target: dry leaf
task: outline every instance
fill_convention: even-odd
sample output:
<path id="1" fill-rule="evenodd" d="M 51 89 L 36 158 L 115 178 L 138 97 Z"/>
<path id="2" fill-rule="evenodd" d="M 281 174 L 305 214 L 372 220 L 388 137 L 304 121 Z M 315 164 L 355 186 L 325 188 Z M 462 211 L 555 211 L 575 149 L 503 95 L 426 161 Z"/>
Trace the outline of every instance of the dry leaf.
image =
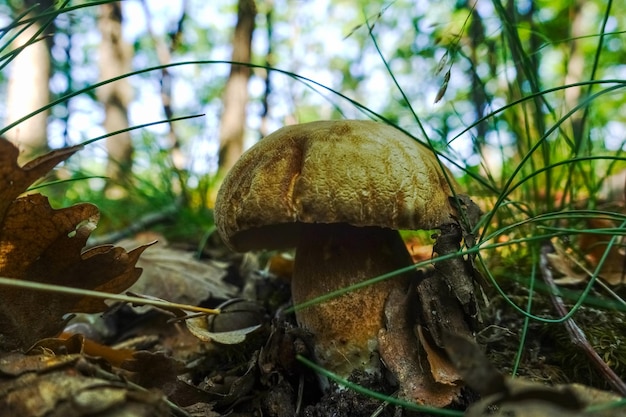
<path id="1" fill-rule="evenodd" d="M 146 391 L 130 384 L 118 377 L 102 371 L 95 365 L 79 354 L 65 355 L 42 354 L 38 355 L 26 355 L 14 353 L 9 356 L 3 356 L 0 360 L 4 367 L 12 369 L 12 376 L 0 378 L 0 415 L 7 416 L 34 417 L 46 416 L 81 417 L 95 416 L 102 417 L 125 416 L 149 417 L 170 416 L 169 410 L 163 395 L 157 392 Z M 40 366 L 34 368 L 33 363 L 39 362 Z"/>
<path id="2" fill-rule="evenodd" d="M 445 73 L 443 82 L 435 98 L 434 102 L 435 104 L 439 102 L 443 97 L 444 96 L 447 89 L 451 74 L 451 70 L 450 69 Z"/>
<path id="3" fill-rule="evenodd" d="M 0 137 L 0 218 L 2 218 L 7 208 L 13 200 L 26 191 L 26 189 L 38 179 L 46 174 L 54 167 L 61 162 L 65 160 L 82 148 L 82 146 L 76 146 L 53 151 L 30 162 L 21 167 L 17 164 L 17 159 L 19 155 L 19 150 L 10 142 L 5 139 Z"/>
<path id="4" fill-rule="evenodd" d="M 455 386 L 459 385 L 461 382 L 461 378 L 456 369 L 441 350 L 430 342 L 424 332 L 422 326 L 417 326 L 417 334 L 420 342 L 426 353 L 427 359 L 430 366 L 430 372 L 434 379 L 437 383 Z"/>
<path id="5" fill-rule="evenodd" d="M 413 333 L 408 314 L 409 297 L 397 290 L 393 290 L 387 298 L 384 311 L 386 322 L 386 328 L 379 331 L 378 339 L 380 356 L 386 366 L 398 380 L 399 386 L 398 398 L 435 407 L 444 407 L 449 405 L 460 396 L 460 387 L 436 382 L 428 369 L 429 365 L 424 356 L 419 354 L 420 350 L 418 341 Z"/>
<path id="6" fill-rule="evenodd" d="M 58 339 L 45 339 L 37 343 L 36 346 L 42 346 L 42 341 L 60 341 L 57 343 L 63 343 L 67 344 L 72 343 L 76 344 L 79 343 L 80 349 L 77 353 L 82 353 L 91 357 L 96 357 L 104 359 L 113 366 L 118 367 L 125 361 L 131 359 L 135 351 L 131 349 L 116 349 L 96 342 L 86 338 L 80 334 L 62 333 Z M 66 349 L 67 353 L 72 350 Z"/>
<path id="7" fill-rule="evenodd" d="M 233 297 L 239 291 L 235 286 L 224 281 L 228 271 L 224 268 L 220 268 L 209 263 L 200 261 L 195 258 L 193 253 L 169 247 L 159 242 L 146 250 L 138 261 L 136 266 L 144 269 L 141 278 L 127 290 L 134 293 L 149 295 L 181 304 L 198 305 L 211 298 L 226 300 Z M 140 241 L 128 239 L 118 242 L 117 245 L 126 248 L 136 247 L 140 245 Z M 142 311 L 151 307 L 135 307 L 136 311 Z"/>
<path id="8" fill-rule="evenodd" d="M 546 255 L 549 263 L 552 268 L 563 276 L 554 280 L 557 285 L 577 285 L 587 281 L 589 277 L 585 272 L 578 272 L 575 270 L 576 266 L 572 259 L 572 255 L 567 253 L 565 249 L 560 244 L 552 244 L 555 249 L 555 253 L 549 253 Z"/>
<path id="9" fill-rule="evenodd" d="M 259 329 L 261 325 L 257 325 L 235 330 L 223 332 L 212 332 L 207 329 L 207 316 L 202 316 L 200 317 L 190 318 L 185 321 L 188 329 L 194 336 L 203 341 L 208 342 L 214 342 L 227 345 L 244 343 L 247 335 Z"/>
<path id="10" fill-rule="evenodd" d="M 471 405 L 465 413 L 465 417 L 498 416 L 525 417 L 537 417 L 566 416 L 570 417 L 597 416 L 614 416 L 616 410 L 608 410 L 609 414 L 586 412 L 585 407 L 620 400 L 619 396 L 589 388 L 584 389 L 580 384 L 571 384 L 552 386 L 519 378 L 509 378 L 500 373 L 488 359 L 477 344 L 466 337 L 448 332 L 444 332 L 443 336 L 447 353 L 466 383 L 481 396 L 481 400 Z"/>
<path id="11" fill-rule="evenodd" d="M 210 341 L 227 345 L 239 344 L 244 342 L 249 334 L 250 335 L 263 327 L 267 320 L 266 313 L 262 307 L 256 303 L 240 299 L 233 299 L 225 302 L 218 306 L 220 313 L 219 315 L 193 317 L 185 320 L 187 327 L 192 334 L 199 339 L 206 342 Z"/>
<path id="12" fill-rule="evenodd" d="M 599 275 L 607 282 L 612 285 L 618 285 L 623 283 L 626 279 L 626 254 L 624 250 L 624 246 L 618 238 L 614 245 L 611 246 L 605 261 L 602 266 Z M 581 234 L 579 241 L 579 246 L 582 252 L 586 254 L 586 258 L 594 270 L 597 266 L 607 250 L 608 244 L 613 236 L 607 234 L 597 233 L 595 234 Z M 611 229 L 616 228 L 615 222 L 610 220 L 597 218 L 588 220 L 588 227 L 594 229 L 599 229 L 604 228 Z"/>
<path id="13" fill-rule="evenodd" d="M 99 215 L 97 207 L 88 203 L 56 210 L 51 208 L 46 197 L 39 194 L 28 195 L 15 199 L 38 177 L 44 174 L 56 164 L 66 159 L 80 148 L 76 147 L 52 152 L 31 162 L 20 168 L 13 158 L 17 158 L 17 148 L 4 140 L 0 140 L 0 242 L 0 276 L 20 280 L 32 281 L 112 293 L 120 293 L 134 283 L 142 271 L 134 266 L 145 246 L 129 252 L 109 245 L 94 248 L 81 252 L 91 231 L 95 228 Z M 27 348 L 39 339 L 59 334 L 65 323 L 63 315 L 74 312 L 97 312 L 106 309 L 106 304 L 99 299 L 6 287 L 0 293 L 0 348 L 11 350 Z"/>
<path id="14" fill-rule="evenodd" d="M 556 242 L 552 242 L 556 252 L 547 255 L 551 267 L 564 276 L 554 280 L 558 285 L 577 285 L 588 281 L 590 274 L 594 272 L 607 250 L 608 244 L 613 236 L 609 234 L 597 233 L 585 233 L 580 235 L 578 242 L 579 249 L 585 256 L 585 262 L 578 261 L 574 255 L 565 250 Z M 626 253 L 623 236 L 612 245 L 600 270 L 598 276 L 609 284 L 614 286 L 622 284 L 626 279 Z M 612 220 L 596 218 L 592 218 L 587 221 L 586 227 L 593 229 L 613 229 L 618 226 Z M 587 268 L 581 266 L 586 263 Z"/>

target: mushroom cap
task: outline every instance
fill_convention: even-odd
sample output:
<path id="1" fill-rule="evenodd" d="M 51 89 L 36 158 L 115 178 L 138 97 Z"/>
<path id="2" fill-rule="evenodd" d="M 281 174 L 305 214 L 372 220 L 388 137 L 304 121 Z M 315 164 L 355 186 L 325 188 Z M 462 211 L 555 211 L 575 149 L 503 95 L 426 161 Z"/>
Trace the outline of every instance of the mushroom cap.
<path id="1" fill-rule="evenodd" d="M 375 226 L 394 229 L 429 230 L 451 222 L 454 211 L 447 197 L 453 195 L 434 152 L 394 127 L 371 121 L 344 120 L 340 121 L 320 121 L 284 127 L 267 136 L 243 154 L 225 178 L 217 196 L 214 213 L 217 229 L 227 245 L 232 249 L 239 251 L 293 247 L 297 245 L 301 223 L 346 223 L 356 226 Z M 448 171 L 449 181 L 454 180 Z"/>

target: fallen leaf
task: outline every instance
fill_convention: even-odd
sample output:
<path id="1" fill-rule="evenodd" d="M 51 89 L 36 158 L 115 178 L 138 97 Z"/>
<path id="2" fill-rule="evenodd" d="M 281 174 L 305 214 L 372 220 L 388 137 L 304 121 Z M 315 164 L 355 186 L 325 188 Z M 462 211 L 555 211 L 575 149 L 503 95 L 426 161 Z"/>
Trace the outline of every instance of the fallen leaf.
<path id="1" fill-rule="evenodd" d="M 206 325 L 207 319 L 206 315 L 201 317 L 192 318 L 186 320 L 187 327 L 192 334 L 199 339 L 206 342 L 213 342 L 230 345 L 231 344 L 239 344 L 245 341 L 247 335 L 252 333 L 259 329 L 262 325 L 257 325 L 235 330 L 223 332 L 212 332 L 208 330 Z"/>
<path id="2" fill-rule="evenodd" d="M 0 416 L 38 417 L 42 416 L 85 417 L 92 416 L 105 417 L 122 416 L 151 417 L 170 416 L 169 408 L 164 397 L 160 392 L 148 391 L 130 384 L 121 378 L 102 370 L 80 354 L 64 355 L 52 355 L 48 354 L 28 355 L 14 353 L 10 356 L 2 358 L 3 362 L 11 361 L 5 366 L 13 370 L 14 377 L 0 378 Z M 38 363 L 46 365 L 34 368 L 32 363 Z"/>
<path id="3" fill-rule="evenodd" d="M 80 146 L 52 152 L 31 162 L 20 168 L 15 160 L 18 154 L 17 149 L 5 140 L 0 140 L 0 260 L 0 276 L 14 279 L 52 284 L 111 293 L 120 293 L 134 283 L 142 271 L 134 266 L 146 245 L 129 252 L 121 248 L 109 245 L 97 247 L 81 252 L 89 235 L 96 226 L 99 216 L 98 208 L 91 204 L 80 204 L 67 208 L 53 209 L 44 195 L 33 194 L 13 199 L 24 192 L 31 182 L 77 151 Z M 39 339 L 55 336 L 60 333 L 66 321 L 62 316 L 74 312 L 98 312 L 107 308 L 103 300 L 75 295 L 69 295 L 6 287 L 0 293 L 0 347 L 7 350 L 26 349 Z"/>
<path id="4" fill-rule="evenodd" d="M 423 272 L 423 277 L 419 280 L 416 289 L 418 300 L 415 305 L 420 318 L 420 323 L 423 327 L 427 328 L 430 336 L 435 346 L 444 347 L 441 334 L 446 331 L 470 336 L 472 333 L 467 321 L 467 317 L 464 312 L 444 275 L 443 275 L 436 270 Z"/>
<path id="5" fill-rule="evenodd" d="M 449 405 L 460 396 L 461 387 L 453 385 L 439 383 L 433 379 L 428 362 L 424 357 L 417 338 L 413 333 L 412 326 L 408 319 L 409 296 L 398 290 L 393 290 L 387 298 L 384 311 L 386 328 L 379 331 L 378 338 L 380 356 L 386 367 L 396 378 L 399 384 L 398 398 L 434 407 L 444 407 Z"/>
<path id="6" fill-rule="evenodd" d="M 505 389 L 505 378 L 487 358 L 479 346 L 468 338 L 445 330 L 442 334 L 445 349 L 451 361 L 463 379 L 464 382 L 482 396 L 485 397 L 500 393 Z"/>
<path id="7" fill-rule="evenodd" d="M 67 159 L 79 150 L 82 149 L 82 145 L 56 150 L 48 153 L 27 163 L 22 168 L 18 165 L 17 161 L 19 154 L 19 149 L 10 142 L 0 136 L 0 218 L 2 218 L 7 208 L 15 198 L 26 191 L 26 189 L 38 179 L 43 176 L 59 163 Z"/>
<path id="8" fill-rule="evenodd" d="M 247 336 L 255 332 L 263 327 L 267 320 L 266 313 L 262 307 L 256 303 L 240 299 L 233 299 L 227 301 L 219 306 L 220 314 L 216 315 L 194 317 L 185 320 L 187 327 L 191 333 L 199 339 L 206 342 L 210 341 L 227 345 L 238 344 L 242 343 L 246 340 Z"/>
<path id="9" fill-rule="evenodd" d="M 577 285 L 588 281 L 591 275 L 595 270 L 606 253 L 609 242 L 613 236 L 609 234 L 597 233 L 585 233 L 580 235 L 577 242 L 579 251 L 584 254 L 584 261 L 577 259 L 574 254 L 562 247 L 558 241 L 553 241 L 552 245 L 556 252 L 547 254 L 550 266 L 563 276 L 555 279 L 555 283 L 561 285 Z M 611 246 L 599 271 L 598 276 L 609 284 L 614 286 L 622 284 L 626 279 L 626 254 L 624 237 L 620 238 Z M 618 227 L 613 221 L 605 219 L 588 219 L 586 226 L 590 229 L 610 229 Z"/>
<path id="10" fill-rule="evenodd" d="M 626 255 L 624 245 L 624 237 L 617 239 L 609 250 L 608 244 L 613 236 L 608 234 L 596 233 L 591 234 L 581 234 L 578 244 L 586 259 L 594 270 L 604 256 L 607 250 L 606 258 L 598 275 L 611 285 L 621 285 L 626 279 Z M 593 218 L 588 220 L 587 226 L 592 229 L 615 229 L 617 226 L 614 221 L 600 218 Z"/>
<path id="11" fill-rule="evenodd" d="M 572 255 L 566 252 L 561 246 L 562 245 L 552 244 L 555 249 L 555 253 L 550 253 L 546 254 L 550 267 L 562 275 L 561 277 L 554 280 L 557 285 L 577 285 L 587 281 L 589 277 L 588 273 L 575 271 L 576 265 L 572 259 Z"/>
<path id="12" fill-rule="evenodd" d="M 54 368 L 61 367 L 70 363 L 74 363 L 80 359 L 81 355 L 76 354 L 56 355 L 50 352 L 46 352 L 36 355 L 27 355 L 17 352 L 12 352 L 0 355 L 0 376 L 4 377 L 9 376 L 16 377 L 29 372 L 44 372 Z"/>
<path id="13" fill-rule="evenodd" d="M 455 386 L 462 384 L 461 378 L 456 369 L 450 362 L 441 349 L 434 345 L 429 340 L 422 327 L 418 325 L 417 328 L 417 335 L 422 346 L 426 354 L 427 359 L 430 366 L 430 371 L 432 376 L 437 383 Z"/>
<path id="14" fill-rule="evenodd" d="M 598 416 L 612 416 L 616 410 L 608 410 L 609 414 L 585 411 L 586 407 L 614 402 L 621 400 L 618 396 L 576 384 L 567 384 L 551 386 L 521 378 L 510 378 L 501 374 L 489 360 L 478 345 L 467 337 L 444 331 L 443 336 L 447 353 L 466 383 L 481 396 L 481 400 L 471 405 L 466 411 L 465 417 L 499 416 L 518 417 L 538 417 L 565 416 L 569 417 Z"/>
<path id="15" fill-rule="evenodd" d="M 203 302 L 212 298 L 222 300 L 232 298 L 239 291 L 235 286 L 224 281 L 227 274 L 227 270 L 196 259 L 193 253 L 173 248 L 159 242 L 145 250 L 136 265 L 143 270 L 141 277 L 127 290 L 133 293 L 144 294 L 182 304 L 199 305 Z M 119 241 L 117 245 L 127 249 L 139 246 L 141 242 L 134 239 Z M 134 308 L 136 312 L 142 312 L 151 307 L 143 306 Z"/>
<path id="16" fill-rule="evenodd" d="M 98 343 L 87 338 L 80 334 L 76 334 L 62 333 L 59 338 L 51 339 L 45 339 L 39 342 L 34 346 L 42 346 L 43 341 L 59 341 L 59 343 L 71 344 L 78 344 L 80 348 L 76 353 L 81 353 L 93 357 L 101 358 L 105 360 L 113 366 L 119 367 L 123 362 L 131 358 L 135 352 L 133 349 L 117 349 Z M 72 352 L 69 348 L 65 348 L 67 352 Z"/>

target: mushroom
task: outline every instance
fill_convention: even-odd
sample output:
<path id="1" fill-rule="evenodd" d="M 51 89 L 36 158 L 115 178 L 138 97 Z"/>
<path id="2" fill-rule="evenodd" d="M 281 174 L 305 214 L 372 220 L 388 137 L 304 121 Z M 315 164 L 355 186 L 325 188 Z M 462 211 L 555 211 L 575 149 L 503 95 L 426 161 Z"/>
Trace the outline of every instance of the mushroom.
<path id="1" fill-rule="evenodd" d="M 432 151 L 394 127 L 370 121 L 321 121 L 284 127 L 264 138 L 243 155 L 226 177 L 218 193 L 215 206 L 216 227 L 228 247 L 237 251 L 296 247 L 296 253 L 292 284 L 293 303 L 297 305 L 336 290 L 412 265 L 412 261 L 398 230 L 431 230 L 452 222 L 455 213 L 449 200 L 453 193 L 441 167 Z M 314 334 L 316 359 L 323 366 L 346 378 L 355 369 L 376 371 L 379 367 L 376 352 L 378 331 L 384 327 L 384 305 L 388 294 L 395 288 L 407 292 L 410 276 L 408 272 L 296 311 L 297 323 Z"/>

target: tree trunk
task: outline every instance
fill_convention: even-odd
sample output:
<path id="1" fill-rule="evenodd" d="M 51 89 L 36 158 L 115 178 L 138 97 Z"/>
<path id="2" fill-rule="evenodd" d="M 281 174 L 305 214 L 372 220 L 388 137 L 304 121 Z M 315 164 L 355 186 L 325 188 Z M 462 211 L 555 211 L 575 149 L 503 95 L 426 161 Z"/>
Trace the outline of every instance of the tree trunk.
<path id="1" fill-rule="evenodd" d="M 265 65 L 271 67 L 275 65 L 275 55 L 273 49 L 274 38 L 273 34 L 274 8 L 274 0 L 266 0 L 266 10 L 265 14 L 266 26 L 267 48 L 265 55 Z M 261 116 L 261 121 L 259 131 L 260 137 L 266 136 L 270 133 L 268 125 L 269 123 L 269 97 L 272 91 L 271 76 L 271 71 L 264 71 L 264 75 L 265 89 L 262 98 L 262 104 L 263 108 Z"/>
<path id="2" fill-rule="evenodd" d="M 9 125 L 32 112 L 41 108 L 50 102 L 49 82 L 51 69 L 50 46 L 51 40 L 43 38 L 51 33 L 52 29 L 48 27 L 42 31 L 42 25 L 47 23 L 41 19 L 27 26 L 24 31 L 17 36 L 13 44 L 13 49 L 28 45 L 18 53 L 11 63 L 6 103 L 7 113 L 5 124 Z M 25 120 L 6 132 L 6 137 L 20 148 L 21 153 L 19 158 L 19 162 L 25 162 L 46 151 L 48 147 L 47 140 L 47 119 L 50 111 L 47 110 Z M 50 1 L 44 1 L 38 10 L 42 11 L 52 6 Z M 34 14 L 29 14 L 25 18 L 33 18 Z"/>
<path id="3" fill-rule="evenodd" d="M 584 54 L 581 47 L 581 40 L 585 34 L 583 31 L 585 15 L 582 13 L 583 1 L 575 1 L 570 10 L 570 35 L 571 39 L 568 43 L 569 47 L 569 58 L 567 62 L 567 72 L 565 76 L 565 84 L 574 84 L 582 81 L 584 75 L 585 69 L 589 69 L 590 63 L 586 63 Z M 583 111 L 578 111 L 570 116 L 569 120 L 571 127 L 571 133 L 577 148 L 581 146 L 583 142 L 584 133 L 583 118 Z M 569 111 L 576 107 L 580 102 L 582 95 L 582 86 L 566 88 L 565 93 L 565 112 Z"/>
<path id="4" fill-rule="evenodd" d="M 223 96 L 223 111 L 220 124 L 220 146 L 218 164 L 218 177 L 223 177 L 237 161 L 243 151 L 244 131 L 246 116 L 246 107 L 248 100 L 248 82 L 250 75 L 249 67 L 238 65 L 232 65 L 230 73 Z M 238 18 L 233 40 L 232 60 L 239 62 L 251 62 L 251 47 L 252 35 L 255 25 L 256 8 L 254 0 L 238 0 Z"/>
<path id="5" fill-rule="evenodd" d="M 100 5 L 100 15 L 98 23 L 102 38 L 99 49 L 99 56 L 100 80 L 106 80 L 127 73 L 131 70 L 132 47 L 122 39 L 122 10 L 119 2 Z M 106 139 L 106 146 L 108 153 L 108 160 L 106 174 L 109 178 L 107 189 L 108 196 L 114 198 L 124 194 L 118 186 L 127 182 L 130 177 L 132 166 L 132 156 L 133 150 L 130 133 L 124 132 Z M 98 99 L 103 103 L 105 110 L 104 128 L 109 133 L 129 128 L 127 108 L 132 98 L 132 90 L 126 78 L 102 86 L 97 91 Z"/>

